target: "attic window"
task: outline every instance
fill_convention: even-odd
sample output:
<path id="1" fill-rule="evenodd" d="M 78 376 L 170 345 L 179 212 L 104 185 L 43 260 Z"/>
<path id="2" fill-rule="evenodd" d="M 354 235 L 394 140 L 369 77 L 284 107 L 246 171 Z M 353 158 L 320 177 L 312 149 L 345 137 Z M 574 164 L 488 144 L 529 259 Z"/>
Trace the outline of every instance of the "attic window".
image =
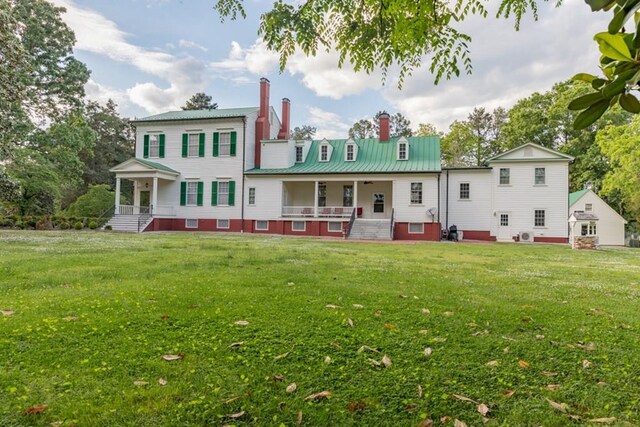
<path id="1" fill-rule="evenodd" d="M 585 203 L 585 212 L 591 212 L 593 208 L 592 204 L 591 203 L 587 203 L 586 205 Z"/>
<path id="2" fill-rule="evenodd" d="M 324 144 L 320 146 L 320 161 L 323 162 L 327 162 L 329 159 L 329 148 L 327 144 Z"/>
<path id="3" fill-rule="evenodd" d="M 296 163 L 300 163 L 303 162 L 303 151 L 304 147 L 301 145 L 296 145 L 295 148 L 295 161 Z"/>
<path id="4" fill-rule="evenodd" d="M 398 143 L 397 158 L 397 160 L 408 160 L 408 146 L 407 142 L 402 141 Z"/>
<path id="5" fill-rule="evenodd" d="M 345 161 L 355 161 L 355 152 L 356 152 L 355 148 L 355 144 L 351 143 L 347 143 L 345 147 Z"/>

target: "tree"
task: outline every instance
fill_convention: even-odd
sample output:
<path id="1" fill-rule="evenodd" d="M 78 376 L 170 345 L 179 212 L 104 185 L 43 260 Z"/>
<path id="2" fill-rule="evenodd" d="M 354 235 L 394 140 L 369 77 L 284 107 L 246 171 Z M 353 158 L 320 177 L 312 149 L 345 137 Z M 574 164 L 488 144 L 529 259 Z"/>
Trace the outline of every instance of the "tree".
<path id="1" fill-rule="evenodd" d="M 379 118 L 381 114 L 388 114 L 384 111 L 379 111 L 372 120 L 364 119 L 359 120 L 349 129 L 348 134 L 350 138 L 358 139 L 377 138 L 379 134 Z M 410 127 L 410 121 L 404 117 L 401 113 L 390 115 L 389 121 L 390 133 L 390 137 L 399 137 L 403 136 L 407 137 L 412 136 L 413 133 Z"/>
<path id="2" fill-rule="evenodd" d="M 416 136 L 438 136 L 442 137 L 443 133 L 442 132 L 437 130 L 437 129 L 434 124 L 428 123 L 421 123 L 418 125 L 418 129 L 415 133 Z"/>
<path id="3" fill-rule="evenodd" d="M 300 127 L 295 127 L 291 133 L 290 138 L 296 140 L 303 140 L 312 139 L 315 134 L 317 130 L 315 127 L 308 125 L 304 125 Z"/>
<path id="4" fill-rule="evenodd" d="M 207 95 L 202 92 L 198 92 L 191 97 L 182 108 L 182 110 L 210 110 L 219 108 L 217 103 L 212 103 L 212 96 Z"/>
<path id="5" fill-rule="evenodd" d="M 90 186 L 86 193 L 78 197 L 77 200 L 72 203 L 67 210 L 67 214 L 71 216 L 94 217 L 98 217 L 104 212 L 113 206 L 115 198 L 115 193 L 110 190 L 110 186 L 105 184 L 104 184 Z"/>
<path id="6" fill-rule="evenodd" d="M 349 129 L 348 134 L 349 138 L 356 139 L 360 139 L 373 138 L 377 136 L 376 128 L 372 121 L 367 119 L 360 119 Z"/>

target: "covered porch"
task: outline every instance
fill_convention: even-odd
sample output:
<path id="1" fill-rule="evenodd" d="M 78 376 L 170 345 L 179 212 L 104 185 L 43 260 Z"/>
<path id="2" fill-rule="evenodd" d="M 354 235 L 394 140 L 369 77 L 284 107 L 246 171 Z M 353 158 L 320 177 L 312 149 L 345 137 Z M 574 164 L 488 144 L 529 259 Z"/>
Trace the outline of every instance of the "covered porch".
<path id="1" fill-rule="evenodd" d="M 282 199 L 281 216 L 287 218 L 350 218 L 355 211 L 356 217 L 367 219 L 390 219 L 392 215 L 393 197 L 393 188 L 392 181 L 356 180 L 321 180 L 295 181 L 291 180 L 282 182 Z"/>

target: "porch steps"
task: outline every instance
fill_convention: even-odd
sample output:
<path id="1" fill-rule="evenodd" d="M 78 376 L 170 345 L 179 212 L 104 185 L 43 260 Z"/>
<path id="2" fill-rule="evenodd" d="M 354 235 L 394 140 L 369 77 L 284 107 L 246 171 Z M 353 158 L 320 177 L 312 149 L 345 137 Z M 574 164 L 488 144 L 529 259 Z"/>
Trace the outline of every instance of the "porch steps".
<path id="1" fill-rule="evenodd" d="M 104 226 L 111 226 L 113 231 L 134 233 L 138 233 L 138 227 L 139 219 L 141 215 L 137 215 L 115 214 Z M 141 225 L 140 231 L 144 231 L 144 230 L 151 222 L 153 218 L 146 214 L 143 216 L 148 217 L 145 223 Z"/>
<path id="2" fill-rule="evenodd" d="M 387 240 L 385 241 L 391 240 L 390 231 L 391 220 L 360 219 L 356 219 L 353 224 L 348 240 L 381 240 L 379 241 Z"/>

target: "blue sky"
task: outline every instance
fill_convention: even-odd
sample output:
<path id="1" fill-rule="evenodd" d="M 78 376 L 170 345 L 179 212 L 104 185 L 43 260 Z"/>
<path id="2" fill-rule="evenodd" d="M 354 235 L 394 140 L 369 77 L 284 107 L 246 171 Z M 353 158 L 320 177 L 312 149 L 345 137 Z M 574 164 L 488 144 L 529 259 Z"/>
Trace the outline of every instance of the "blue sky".
<path id="1" fill-rule="evenodd" d="M 308 124 L 318 127 L 317 137 L 337 138 L 345 136 L 350 126 L 359 119 L 373 116 L 377 111 L 400 112 L 410 119 L 414 129 L 421 123 L 432 123 L 445 132 L 453 120 L 464 119 L 474 107 L 510 107 L 516 101 L 536 91 L 547 91 L 553 83 L 567 79 L 577 72 L 595 72 L 598 58 L 597 45 L 592 40 L 593 34 L 606 28 L 608 15 L 593 14 L 582 0 L 566 0 L 560 9 L 547 2 L 540 5 L 540 20 L 534 23 L 530 17 L 524 20 L 520 32 L 515 32 L 512 21 L 476 18 L 463 22 L 458 29 L 472 35 L 471 51 L 474 74 L 433 85 L 433 75 L 428 72 L 429 58 L 425 58 L 425 66 L 408 79 L 400 91 L 393 82 L 396 71 L 391 72 L 391 81 L 383 86 L 379 70 L 370 75 L 353 72 L 349 67 L 338 69 L 336 52 L 321 53 L 312 59 L 295 53 L 283 74 L 278 72 L 278 56 L 267 50 L 257 35 L 259 16 L 271 7 L 272 2 L 261 0 L 245 0 L 247 20 L 221 22 L 212 8 L 215 0 L 51 0 L 68 11 L 62 17 L 77 35 L 76 56 L 93 71 L 86 89 L 88 97 L 102 101 L 112 97 L 119 105 L 122 115 L 138 117 L 179 108 L 195 92 L 207 92 L 223 108 L 258 105 L 258 81 L 263 75 L 271 80 L 271 103 L 279 112 L 281 97 L 291 98 L 292 127 Z M 497 3 L 489 0 L 489 10 L 494 11 Z"/>

